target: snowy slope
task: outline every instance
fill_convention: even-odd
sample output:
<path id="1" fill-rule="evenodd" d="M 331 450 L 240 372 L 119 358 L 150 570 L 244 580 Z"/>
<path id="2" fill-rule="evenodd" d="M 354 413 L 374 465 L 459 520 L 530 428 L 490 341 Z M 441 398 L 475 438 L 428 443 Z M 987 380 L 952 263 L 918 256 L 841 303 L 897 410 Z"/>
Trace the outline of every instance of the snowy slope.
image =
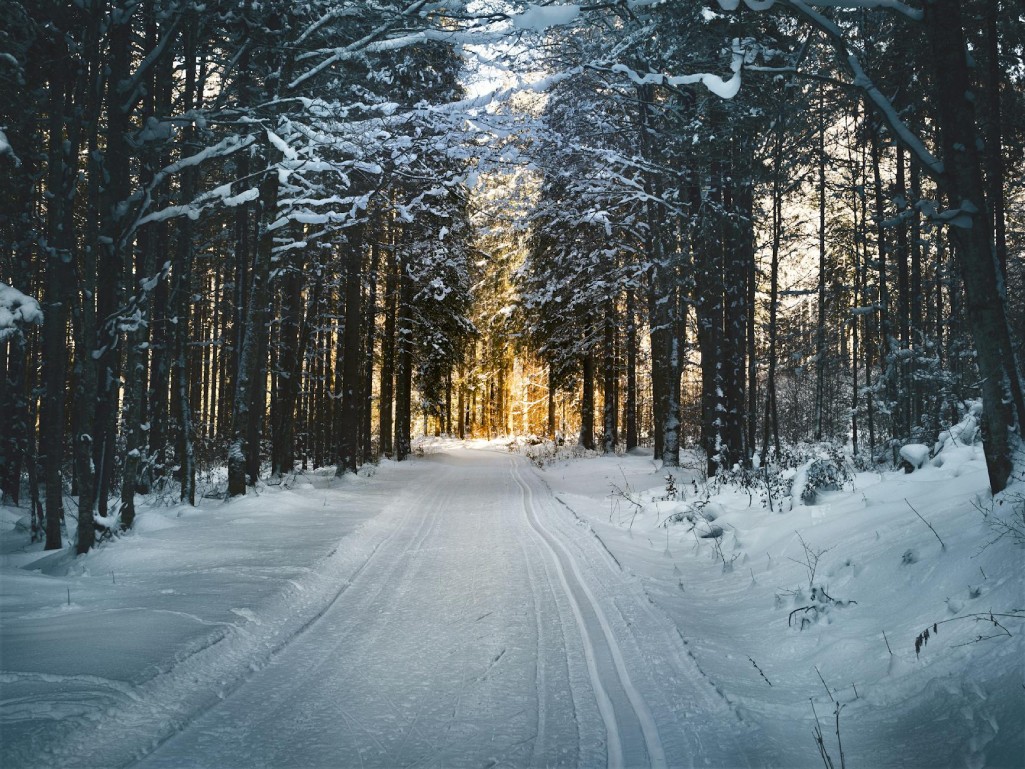
<path id="1" fill-rule="evenodd" d="M 551 462 L 542 473 L 559 498 L 608 549 L 629 579 L 641 584 L 650 601 L 675 622 L 696 662 L 745 724 L 755 726 L 761 735 L 760 762 L 773 766 L 823 766 L 813 736 L 817 712 L 828 752 L 839 767 L 835 712 L 840 705 L 840 737 L 847 766 L 910 766 L 1025 767 L 1025 550 L 1007 536 L 988 546 L 996 534 L 976 507 L 990 505 L 981 448 L 950 446 L 932 463 L 915 472 L 859 473 L 843 490 L 825 493 L 818 503 L 772 513 L 744 491 L 727 490 L 706 500 L 697 470 L 677 473 L 682 500 L 667 501 L 665 476 L 649 458 L 634 456 Z M 1005 517 L 1023 500 L 1020 484 L 996 510 Z M 666 522 L 675 512 L 702 511 L 695 521 Z M 931 637 L 916 655 L 916 638 L 928 627 Z M 723 531 L 720 539 L 701 538 L 716 526 Z M 936 529 L 935 535 L 911 507 Z"/>

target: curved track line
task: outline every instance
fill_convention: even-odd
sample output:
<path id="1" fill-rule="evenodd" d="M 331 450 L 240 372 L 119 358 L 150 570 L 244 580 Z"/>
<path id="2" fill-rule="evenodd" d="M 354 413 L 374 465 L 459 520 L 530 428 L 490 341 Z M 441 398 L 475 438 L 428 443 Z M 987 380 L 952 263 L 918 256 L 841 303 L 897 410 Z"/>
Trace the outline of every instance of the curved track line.
<path id="1" fill-rule="evenodd" d="M 380 552 L 395 541 L 405 529 L 405 525 L 415 514 L 417 506 L 411 505 L 401 515 L 401 522 L 375 544 L 354 570 L 345 576 L 338 589 L 329 596 L 324 596 L 320 605 L 311 615 L 292 628 L 284 628 L 283 638 L 273 639 L 273 635 L 281 633 L 281 627 L 267 629 L 264 634 L 250 638 L 257 661 L 255 668 L 251 662 L 246 668 L 238 668 L 228 663 L 229 668 L 216 674 L 228 677 L 228 683 L 223 686 L 218 697 L 174 714 L 162 713 L 162 719 L 173 721 L 173 729 L 150 739 L 148 744 L 135 746 L 130 759 L 120 761 L 120 765 L 129 766 L 137 764 L 172 740 L 207 712 L 231 697 L 250 680 L 258 668 L 265 666 L 323 619 L 368 567 L 377 559 Z M 208 647 L 204 647 L 178 662 L 168 670 L 143 684 L 147 688 L 159 687 L 154 693 L 159 706 L 163 704 L 161 698 L 166 695 L 164 688 L 172 687 L 170 694 L 174 698 L 173 687 L 179 671 L 183 670 Z M 421 518 L 412 539 L 422 541 L 429 534 L 428 515 Z M 317 564 L 322 567 L 337 551 L 337 545 Z M 397 570 L 400 558 L 389 564 L 389 574 Z M 426 490 L 418 499 L 422 502 L 430 497 Z M 150 702 L 154 695 L 147 695 L 142 701 Z M 73 735 L 71 739 L 82 739 L 81 735 Z M 433 526 L 436 515 L 429 520 Z"/>
<path id="2" fill-rule="evenodd" d="M 613 769 L 623 766 L 622 740 L 614 706 L 603 683 L 595 661 L 594 641 L 584 619 L 579 602 L 569 584 L 563 561 L 567 563 L 575 581 L 598 621 L 606 645 L 612 658 L 619 682 L 633 709 L 641 729 L 650 764 L 654 767 L 667 767 L 667 762 L 655 720 L 644 699 L 633 684 L 627 671 L 621 648 L 603 611 L 582 577 L 576 560 L 565 546 L 541 523 L 533 503 L 533 491 L 522 477 L 514 459 L 511 466 L 512 476 L 520 488 L 525 513 L 530 526 L 552 556 L 562 585 L 569 600 L 582 637 L 588 670 L 594 687 L 599 709 L 609 736 L 608 766 Z"/>

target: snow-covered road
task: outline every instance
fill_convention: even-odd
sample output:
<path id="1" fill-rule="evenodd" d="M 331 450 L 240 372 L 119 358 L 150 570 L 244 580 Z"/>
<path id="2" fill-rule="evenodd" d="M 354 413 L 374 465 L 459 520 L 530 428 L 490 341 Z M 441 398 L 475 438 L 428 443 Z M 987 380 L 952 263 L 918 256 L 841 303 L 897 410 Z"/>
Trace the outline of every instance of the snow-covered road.
<path id="1" fill-rule="evenodd" d="M 720 719 L 736 720 L 726 703 L 700 675 L 675 627 L 654 609 L 593 535 L 562 507 L 524 459 L 491 451 L 456 450 L 428 457 L 388 505 L 389 528 L 351 580 L 342 582 L 328 609 L 280 649 L 242 684 L 193 719 L 140 763 L 139 767 L 536 766 L 677 766 L 697 764 L 746 765 Z"/>

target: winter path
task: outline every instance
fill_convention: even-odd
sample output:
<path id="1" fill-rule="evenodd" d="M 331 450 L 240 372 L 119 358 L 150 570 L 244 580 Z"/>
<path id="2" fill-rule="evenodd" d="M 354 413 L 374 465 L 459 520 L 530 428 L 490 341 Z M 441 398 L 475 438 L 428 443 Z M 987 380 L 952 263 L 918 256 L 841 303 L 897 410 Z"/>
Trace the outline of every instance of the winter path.
<path id="1" fill-rule="evenodd" d="M 143 512 L 132 542 L 104 547 L 82 560 L 63 552 L 42 557 L 9 552 L 3 573 L 3 621 L 0 627 L 0 736 L 5 767 L 293 767 L 518 766 L 645 767 L 750 765 L 737 739 L 754 748 L 750 733 L 689 657 L 677 627 L 649 603 L 644 591 L 520 455 L 450 444 L 446 450 L 403 465 L 385 463 L 373 478 L 337 480 L 322 474 L 301 477 L 292 489 L 272 489 L 227 504 L 214 500 L 197 509 L 159 508 Z"/>
<path id="2" fill-rule="evenodd" d="M 739 764 L 729 745 L 703 744 L 710 716 L 733 717 L 687 658 L 674 627 L 642 611 L 642 622 L 628 621 L 616 606 L 623 601 L 642 601 L 619 576 L 598 542 L 579 527 L 523 459 L 488 451 L 456 450 L 427 457 L 385 511 L 391 529 L 328 609 L 233 692 L 201 714 L 137 765 L 141 767 L 222 766 L 442 766 L 662 766 L 698 763 Z M 686 712 L 705 714 L 690 724 L 678 719 Z"/>

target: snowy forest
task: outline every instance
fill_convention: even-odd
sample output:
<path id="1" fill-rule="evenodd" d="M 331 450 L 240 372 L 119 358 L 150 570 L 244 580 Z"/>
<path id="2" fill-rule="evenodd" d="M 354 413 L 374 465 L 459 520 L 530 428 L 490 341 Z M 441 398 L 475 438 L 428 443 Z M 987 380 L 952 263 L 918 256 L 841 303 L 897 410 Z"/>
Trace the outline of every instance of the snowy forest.
<path id="1" fill-rule="evenodd" d="M 264 469 L 274 476 L 331 464 L 348 473 L 379 456 L 408 457 L 412 430 L 463 435 L 572 432 L 572 441 L 607 452 L 649 441 L 666 465 L 678 465 L 681 444 L 701 446 L 711 474 L 800 440 L 847 439 L 865 463 L 895 461 L 901 444 L 933 439 L 967 398 L 983 398 L 990 486 L 1002 491 L 1012 470 L 1011 426 L 1025 420 L 1020 370 L 1025 304 L 1006 300 L 1021 293 L 1025 124 L 1022 15 L 999 4 L 855 2 L 850 10 L 825 13 L 834 3 L 781 3 L 774 13 L 696 3 L 512 9 L 273 2 L 214 5 L 167 2 L 14 3 L 5 16 L 2 265 L 5 288 L 3 492 L 17 502 L 25 481 L 48 547 L 60 547 L 65 488 L 79 499 L 78 553 L 94 543 L 93 518 L 130 529 L 135 495 L 172 482 L 193 502 L 198 469 L 226 463 L 229 495 L 243 495 Z M 474 96 L 471 84 L 514 64 L 522 71 Z"/>
<path id="2" fill-rule="evenodd" d="M 955 766 L 1025 765 L 1021 750 L 1023 575 L 1025 532 L 1025 7 L 1020 0 L 618 0 L 582 5 L 468 0 L 3 0 L 0 27 L 0 490 L 19 553 L 58 551 L 67 607 L 74 607 L 75 575 L 101 574 L 116 589 L 121 566 L 73 566 L 135 548 L 157 529 L 135 526 L 151 508 L 212 518 L 302 487 L 331 488 L 370 509 L 393 473 L 396 490 L 431 481 L 430 465 L 452 485 L 481 483 L 471 462 L 454 474 L 431 451 L 472 442 L 529 458 L 538 472 L 592 462 L 612 475 L 528 480 L 530 465 L 504 472 L 547 570 L 559 575 L 586 649 L 578 671 L 596 693 L 606 753 L 577 752 L 568 764 L 676 766 L 666 728 L 629 681 L 630 657 L 580 556 L 569 553 L 539 496 L 595 493 L 596 521 L 628 515 L 616 537 L 650 513 L 654 554 L 676 548 L 670 524 L 688 525 L 726 576 L 747 535 L 725 531 L 710 512 L 733 494 L 777 514 L 834 492 L 858 478 L 940 473 L 940 452 L 976 446 L 977 485 L 951 479 L 936 495 L 970 493 L 993 566 L 963 558 L 967 571 L 1006 570 L 1001 603 L 985 606 L 994 633 L 1011 638 L 997 654 L 1017 689 L 999 700 L 1010 714 L 988 760 L 977 750 Z M 782 556 L 810 572 L 783 630 L 847 607 L 816 580 L 817 551 L 799 532 L 800 548 Z M 816 668 L 829 702 L 803 734 L 809 765 L 844 766 L 839 703 Z M 886 492 L 923 544 L 901 548 L 907 570 L 942 536 L 909 492 Z M 126 765 L 150 751 L 92 754 L 75 741 L 54 765 Z M 791 765 L 792 754 L 752 752 L 710 759 L 717 765 Z M 5 640 L 0 685 L 29 686 L 14 642 Z M 269 759 L 271 765 L 360 765 L 375 747 L 352 759 Z M 738 652 L 746 673 L 772 688 L 773 670 Z M 645 482 L 609 463 L 637 458 L 657 473 Z M 9 765 L 35 765 L 48 738 L 36 737 Z M 536 743 L 533 754 L 505 765 L 563 765 Z M 402 753 L 380 753 L 377 765 L 422 758 L 404 739 Z M 139 726 L 139 743 L 162 744 L 178 726 L 156 735 Z M 620 570 L 626 556 L 588 524 Z M 177 754 L 155 752 L 147 766 L 176 766 Z M 459 752 L 434 756 L 432 766 L 462 765 Z M 181 726 L 193 717 L 148 713 Z"/>

